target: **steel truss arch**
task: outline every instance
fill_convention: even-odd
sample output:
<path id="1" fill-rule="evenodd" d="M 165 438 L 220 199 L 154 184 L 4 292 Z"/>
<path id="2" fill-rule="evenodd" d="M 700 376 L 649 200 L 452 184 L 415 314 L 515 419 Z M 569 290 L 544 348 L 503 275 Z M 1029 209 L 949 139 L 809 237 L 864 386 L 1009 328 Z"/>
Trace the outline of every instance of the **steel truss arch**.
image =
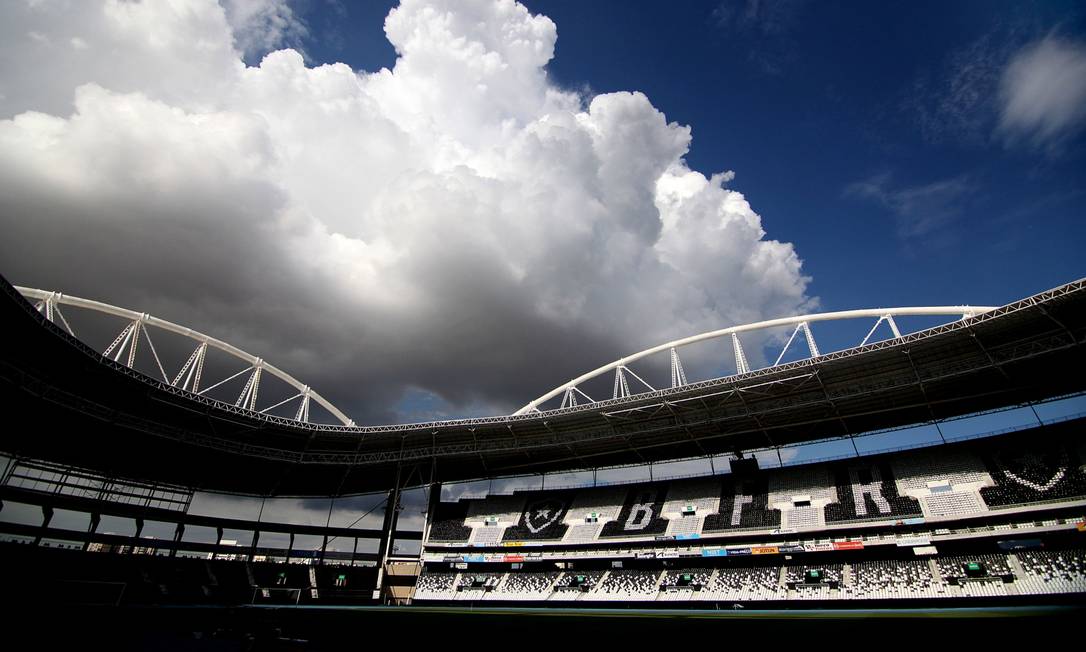
<path id="1" fill-rule="evenodd" d="M 866 345 L 880 325 L 885 322 L 889 325 L 894 339 L 904 337 L 894 317 L 942 317 L 951 316 L 964 319 L 992 311 L 996 307 L 953 306 L 864 309 L 829 312 L 774 319 L 720 329 L 667 342 L 618 359 L 575 378 L 555 388 L 521 407 L 513 415 L 524 415 L 541 411 L 541 405 L 559 396 L 563 396 L 561 409 L 576 404 L 575 393 L 588 398 L 579 388 L 581 384 L 613 371 L 615 375 L 614 399 L 632 396 L 626 377 L 630 373 L 653 392 L 652 387 L 631 371 L 628 365 L 658 353 L 669 352 L 671 360 L 672 387 L 687 385 L 687 380 L 677 351 L 683 347 L 715 339 L 730 337 L 736 360 L 737 377 L 759 370 L 751 366 L 739 340 L 738 334 L 790 326 L 795 327 L 776 360 L 769 368 L 777 367 L 801 330 L 809 353 L 808 359 L 816 359 L 823 355 L 816 342 L 810 324 L 820 322 L 872 318 L 877 320 L 859 346 Z"/>
<path id="2" fill-rule="evenodd" d="M 239 377 L 248 374 L 244 386 L 233 407 L 263 414 L 297 400 L 298 405 L 293 421 L 314 424 L 309 417 L 311 401 L 326 409 L 342 426 L 355 427 L 355 422 L 321 395 L 291 375 L 264 360 L 228 343 L 200 332 L 154 316 L 96 301 L 44 290 L 15 286 L 15 290 L 28 300 L 32 300 L 36 309 L 71 335 L 77 336 L 60 308 L 65 305 L 125 319 L 127 323 L 110 345 L 101 352 L 103 356 L 132 368 L 139 342 L 146 342 L 153 356 L 157 369 L 166 385 L 200 396 Z M 193 340 L 197 346 L 176 374 L 168 374 L 147 330 L 148 325 Z M 245 363 L 247 367 L 233 375 L 206 387 L 200 386 L 208 348 L 215 349 Z M 261 381 L 264 375 L 271 375 L 293 388 L 297 393 L 275 404 L 258 409 L 257 399 Z"/>

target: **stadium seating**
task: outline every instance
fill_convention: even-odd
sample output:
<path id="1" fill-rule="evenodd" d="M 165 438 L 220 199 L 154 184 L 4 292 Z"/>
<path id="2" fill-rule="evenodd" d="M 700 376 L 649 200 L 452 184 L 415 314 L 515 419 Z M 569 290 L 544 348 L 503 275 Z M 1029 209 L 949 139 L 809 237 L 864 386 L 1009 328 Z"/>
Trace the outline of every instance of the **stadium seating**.
<path id="1" fill-rule="evenodd" d="M 599 586 L 608 575 L 608 571 L 592 570 L 566 570 L 555 582 L 551 599 L 558 600 L 577 600 L 588 597 L 590 591 Z"/>
<path id="2" fill-rule="evenodd" d="M 1071 549 L 1059 551 L 1037 550 L 1019 552 L 1014 555 L 1024 572 L 1015 581 L 1019 593 L 1040 594 L 1063 593 L 1086 590 L 1086 549 Z"/>
<path id="3" fill-rule="evenodd" d="M 720 496 L 720 483 L 716 478 L 671 483 L 662 511 L 664 517 L 668 519 L 667 535 L 679 538 L 694 538 L 700 535 L 706 515 L 718 511 Z"/>
<path id="4" fill-rule="evenodd" d="M 472 533 L 472 528 L 464 525 L 469 508 L 469 504 L 466 500 L 454 503 L 447 503 L 443 502 L 438 504 L 430 531 L 429 540 L 447 542 L 467 542 Z"/>
<path id="5" fill-rule="evenodd" d="M 779 528 L 781 524 L 781 510 L 769 508 L 768 483 L 764 478 L 740 481 L 727 478 L 722 482 L 723 488 L 716 512 L 705 518 L 704 531 L 709 532 L 733 529 L 757 529 L 768 530 Z"/>
<path id="6" fill-rule="evenodd" d="M 990 450 L 982 450 L 981 455 L 996 485 L 979 490 L 986 504 L 993 507 L 1001 507 L 1082 497 L 1086 496 L 1086 473 L 1074 447 L 1062 442 L 1048 442 L 1041 444 L 1026 440 L 1020 440 L 1005 443 Z"/>
<path id="7" fill-rule="evenodd" d="M 776 566 L 764 567 L 731 567 L 721 568 L 716 571 L 703 594 L 705 598 L 730 601 L 754 601 L 783 599 L 786 595 L 787 589 L 780 584 L 780 569 Z"/>
<path id="8" fill-rule="evenodd" d="M 415 600 L 427 600 L 454 599 L 459 573 L 432 573 L 428 572 L 420 575 L 415 589 Z"/>
<path id="9" fill-rule="evenodd" d="M 668 489 L 668 484 L 664 483 L 643 485 L 635 485 L 629 488 L 625 501 L 617 519 L 604 525 L 601 531 L 600 537 L 644 536 L 663 535 L 668 526 L 668 521 L 662 516 L 664 503 Z"/>
<path id="10" fill-rule="evenodd" d="M 713 573 L 712 569 L 702 568 L 684 568 L 665 571 L 660 579 L 660 587 L 663 591 L 658 595 L 657 600 L 664 601 L 680 601 L 701 600 L 700 592 L 708 586 Z"/>
<path id="11" fill-rule="evenodd" d="M 510 572 L 505 582 L 501 583 L 491 596 L 492 599 L 520 600 L 524 601 L 537 600 L 546 600 L 552 593 L 555 582 L 562 576 L 562 572 Z"/>
<path id="12" fill-rule="evenodd" d="M 808 600 L 818 600 L 837 599 L 844 597 L 840 591 L 840 587 L 843 583 L 844 565 L 840 564 L 813 564 L 811 565 L 789 565 L 785 567 L 784 572 L 785 583 L 792 588 L 789 595 L 789 599 Z M 811 580 L 817 572 L 817 581 Z"/>
<path id="13" fill-rule="evenodd" d="M 834 522 L 877 519 L 881 518 L 918 516 L 922 514 L 919 503 L 916 499 L 899 494 L 893 475 L 888 464 L 884 462 L 872 463 L 864 461 L 837 465 L 834 472 L 838 501 L 825 507 L 825 518 L 827 522 Z"/>
<path id="14" fill-rule="evenodd" d="M 936 559 L 937 566 L 944 581 L 959 587 L 960 595 L 968 597 L 1001 596 L 1007 595 L 1006 585 L 1016 577 L 1005 554 L 978 554 L 941 557 Z"/>
<path id="15" fill-rule="evenodd" d="M 568 543 L 572 544 L 581 543 L 590 543 L 596 541 L 603 524 L 598 522 L 569 525 L 562 543 Z"/>
<path id="16" fill-rule="evenodd" d="M 734 478 L 730 475 L 663 482 L 548 492 L 535 491 L 441 505 L 429 539 L 433 543 L 497 546 L 510 541 L 590 544 L 614 539 L 695 538 L 705 535 L 734 535 L 776 531 L 813 532 L 850 523 L 878 524 L 922 517 L 929 521 L 984 517 L 994 509 L 1004 511 L 1013 506 L 1086 501 L 1086 472 L 1082 471 L 1077 445 L 1072 442 L 1050 442 L 1034 445 L 1030 440 L 1009 438 L 949 445 L 830 464 L 764 470 Z"/>
<path id="17" fill-rule="evenodd" d="M 970 450 L 939 447 L 935 450 L 925 449 L 901 453 L 891 458 L 891 467 L 896 478 L 899 491 L 903 494 L 913 495 L 913 492 L 925 492 L 933 482 L 946 482 L 957 488 L 965 487 L 977 488 L 994 484 L 981 459 Z"/>
<path id="18" fill-rule="evenodd" d="M 655 600 L 659 592 L 661 570 L 615 569 L 610 571 L 600 584 L 592 593 L 589 599 L 600 600 Z"/>
<path id="19" fill-rule="evenodd" d="M 597 540 L 600 531 L 605 523 L 615 519 L 621 510 L 628 489 L 624 485 L 577 492 L 566 514 L 566 522 L 569 527 L 563 543 L 590 543 Z"/>
<path id="20" fill-rule="evenodd" d="M 505 573 L 490 573 L 473 571 L 460 573 L 456 582 L 454 599 L 468 601 L 481 600 L 489 597 L 489 594 L 499 586 L 504 578 Z"/>
<path id="21" fill-rule="evenodd" d="M 1036 594 L 1069 595 L 1086 593 L 1086 549 L 1075 548 L 1059 550 L 1027 550 L 1011 554 L 984 552 L 922 558 L 870 558 L 848 562 L 791 563 L 779 557 L 749 558 L 721 565 L 599 570 L 504 571 L 500 572 L 466 571 L 455 573 L 425 571 L 419 580 L 415 600 L 591 601 L 596 602 L 757 602 L 865 600 L 882 602 L 903 600 L 928 601 Z M 488 591 L 479 584 L 493 587 Z"/>
<path id="22" fill-rule="evenodd" d="M 503 541 L 548 540 L 562 540 L 569 527 L 564 521 L 573 497 L 572 492 L 532 492 L 524 496 L 524 507 L 515 525 L 504 529 Z"/>
<path id="23" fill-rule="evenodd" d="M 978 497 L 975 491 L 948 491 L 935 493 L 920 498 L 921 504 L 925 513 L 931 517 L 960 517 L 971 516 L 986 511 L 986 507 Z"/>
<path id="24" fill-rule="evenodd" d="M 878 560 L 853 563 L 849 565 L 850 578 L 843 590 L 846 597 L 861 599 L 887 599 L 932 598 L 945 597 L 947 593 L 945 584 L 934 575 L 927 560 Z"/>
<path id="25" fill-rule="evenodd" d="M 823 529 L 825 525 L 824 510 L 826 505 L 837 500 L 837 493 L 826 466 L 807 466 L 770 472 L 768 484 L 768 503 L 773 508 L 781 510 L 782 528 L 799 531 Z"/>

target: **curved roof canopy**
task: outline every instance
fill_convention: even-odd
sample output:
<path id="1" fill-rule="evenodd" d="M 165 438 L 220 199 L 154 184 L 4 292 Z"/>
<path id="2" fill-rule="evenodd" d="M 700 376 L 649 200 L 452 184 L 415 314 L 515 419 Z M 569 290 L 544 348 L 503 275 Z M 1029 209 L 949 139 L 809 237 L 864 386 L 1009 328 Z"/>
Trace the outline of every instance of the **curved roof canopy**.
<path id="1" fill-rule="evenodd" d="M 719 378 L 519 415 L 413 424 L 361 426 L 304 423 L 214 399 L 139 372 L 86 346 L 24 299 L 4 281 L 0 306 L 10 343 L 0 360 L 0 400 L 10 425 L 3 445 L 7 453 L 76 465 L 119 476 L 172 482 L 198 488 L 267 495 L 332 495 L 386 489 L 396 481 L 412 484 L 674 459 L 852 435 L 876 429 L 929 421 L 1085 390 L 1086 282 L 1080 280 L 1004 306 L 916 333 Z"/>

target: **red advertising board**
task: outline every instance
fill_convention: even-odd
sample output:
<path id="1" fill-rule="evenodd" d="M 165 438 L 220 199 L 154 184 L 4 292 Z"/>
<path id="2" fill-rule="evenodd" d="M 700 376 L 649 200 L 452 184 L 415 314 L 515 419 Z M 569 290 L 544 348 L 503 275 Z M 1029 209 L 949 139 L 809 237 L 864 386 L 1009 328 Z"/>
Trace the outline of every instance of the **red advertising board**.
<path id="1" fill-rule="evenodd" d="M 842 542 L 834 542 L 832 547 L 836 550 L 855 550 L 864 548 L 863 541 L 844 541 Z"/>

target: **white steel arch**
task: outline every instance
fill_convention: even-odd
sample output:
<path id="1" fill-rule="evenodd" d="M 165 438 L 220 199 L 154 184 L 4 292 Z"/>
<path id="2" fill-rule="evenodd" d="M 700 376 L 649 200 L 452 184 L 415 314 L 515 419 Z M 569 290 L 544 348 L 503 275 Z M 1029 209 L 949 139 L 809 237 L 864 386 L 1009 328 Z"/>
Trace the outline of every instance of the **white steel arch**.
<path id="1" fill-rule="evenodd" d="M 614 398 L 632 396 L 626 375 L 631 375 L 650 391 L 655 389 L 629 369 L 629 364 L 657 353 L 670 352 L 672 373 L 672 388 L 688 384 L 677 351 L 682 347 L 714 339 L 730 336 L 737 365 L 737 376 L 753 371 L 743 350 L 738 334 L 789 326 L 796 326 L 773 366 L 778 365 L 799 332 L 803 331 L 811 359 L 822 355 L 809 325 L 815 322 L 870 318 L 878 319 L 860 344 L 866 344 L 881 323 L 887 322 L 895 339 L 903 336 L 894 318 L 913 316 L 952 316 L 964 319 L 996 309 L 992 307 L 944 306 L 929 307 L 883 308 L 841 311 L 804 315 L 769 320 L 721 329 L 667 342 L 621 358 L 575 378 L 555 388 L 521 407 L 513 415 L 521 415 L 540 411 L 539 406 L 562 394 L 562 408 L 577 405 L 577 395 L 595 402 L 578 387 L 583 383 L 613 371 L 615 375 Z"/>
<path id="2" fill-rule="evenodd" d="M 310 423 L 310 403 L 315 402 L 326 410 L 344 426 L 355 426 L 354 421 L 319 394 L 279 368 L 230 344 L 199 332 L 153 316 L 95 301 L 44 290 L 15 286 L 16 290 L 25 297 L 36 301 L 35 307 L 51 321 L 60 325 L 70 334 L 76 336 L 71 326 L 60 309 L 62 305 L 99 312 L 125 319 L 127 324 L 102 354 L 118 362 L 126 352 L 125 364 L 132 368 L 141 337 L 147 342 L 163 380 L 166 384 L 188 390 L 201 395 L 247 373 L 248 378 L 234 405 L 259 413 L 265 413 L 295 401 L 299 402 L 293 420 Z M 196 343 L 196 347 L 177 373 L 171 377 L 162 362 L 146 329 L 148 325 L 189 338 Z M 224 352 L 249 366 L 230 377 L 201 389 L 202 373 L 208 347 Z M 297 390 L 298 394 L 259 410 L 257 400 L 263 374 L 269 374 Z"/>

